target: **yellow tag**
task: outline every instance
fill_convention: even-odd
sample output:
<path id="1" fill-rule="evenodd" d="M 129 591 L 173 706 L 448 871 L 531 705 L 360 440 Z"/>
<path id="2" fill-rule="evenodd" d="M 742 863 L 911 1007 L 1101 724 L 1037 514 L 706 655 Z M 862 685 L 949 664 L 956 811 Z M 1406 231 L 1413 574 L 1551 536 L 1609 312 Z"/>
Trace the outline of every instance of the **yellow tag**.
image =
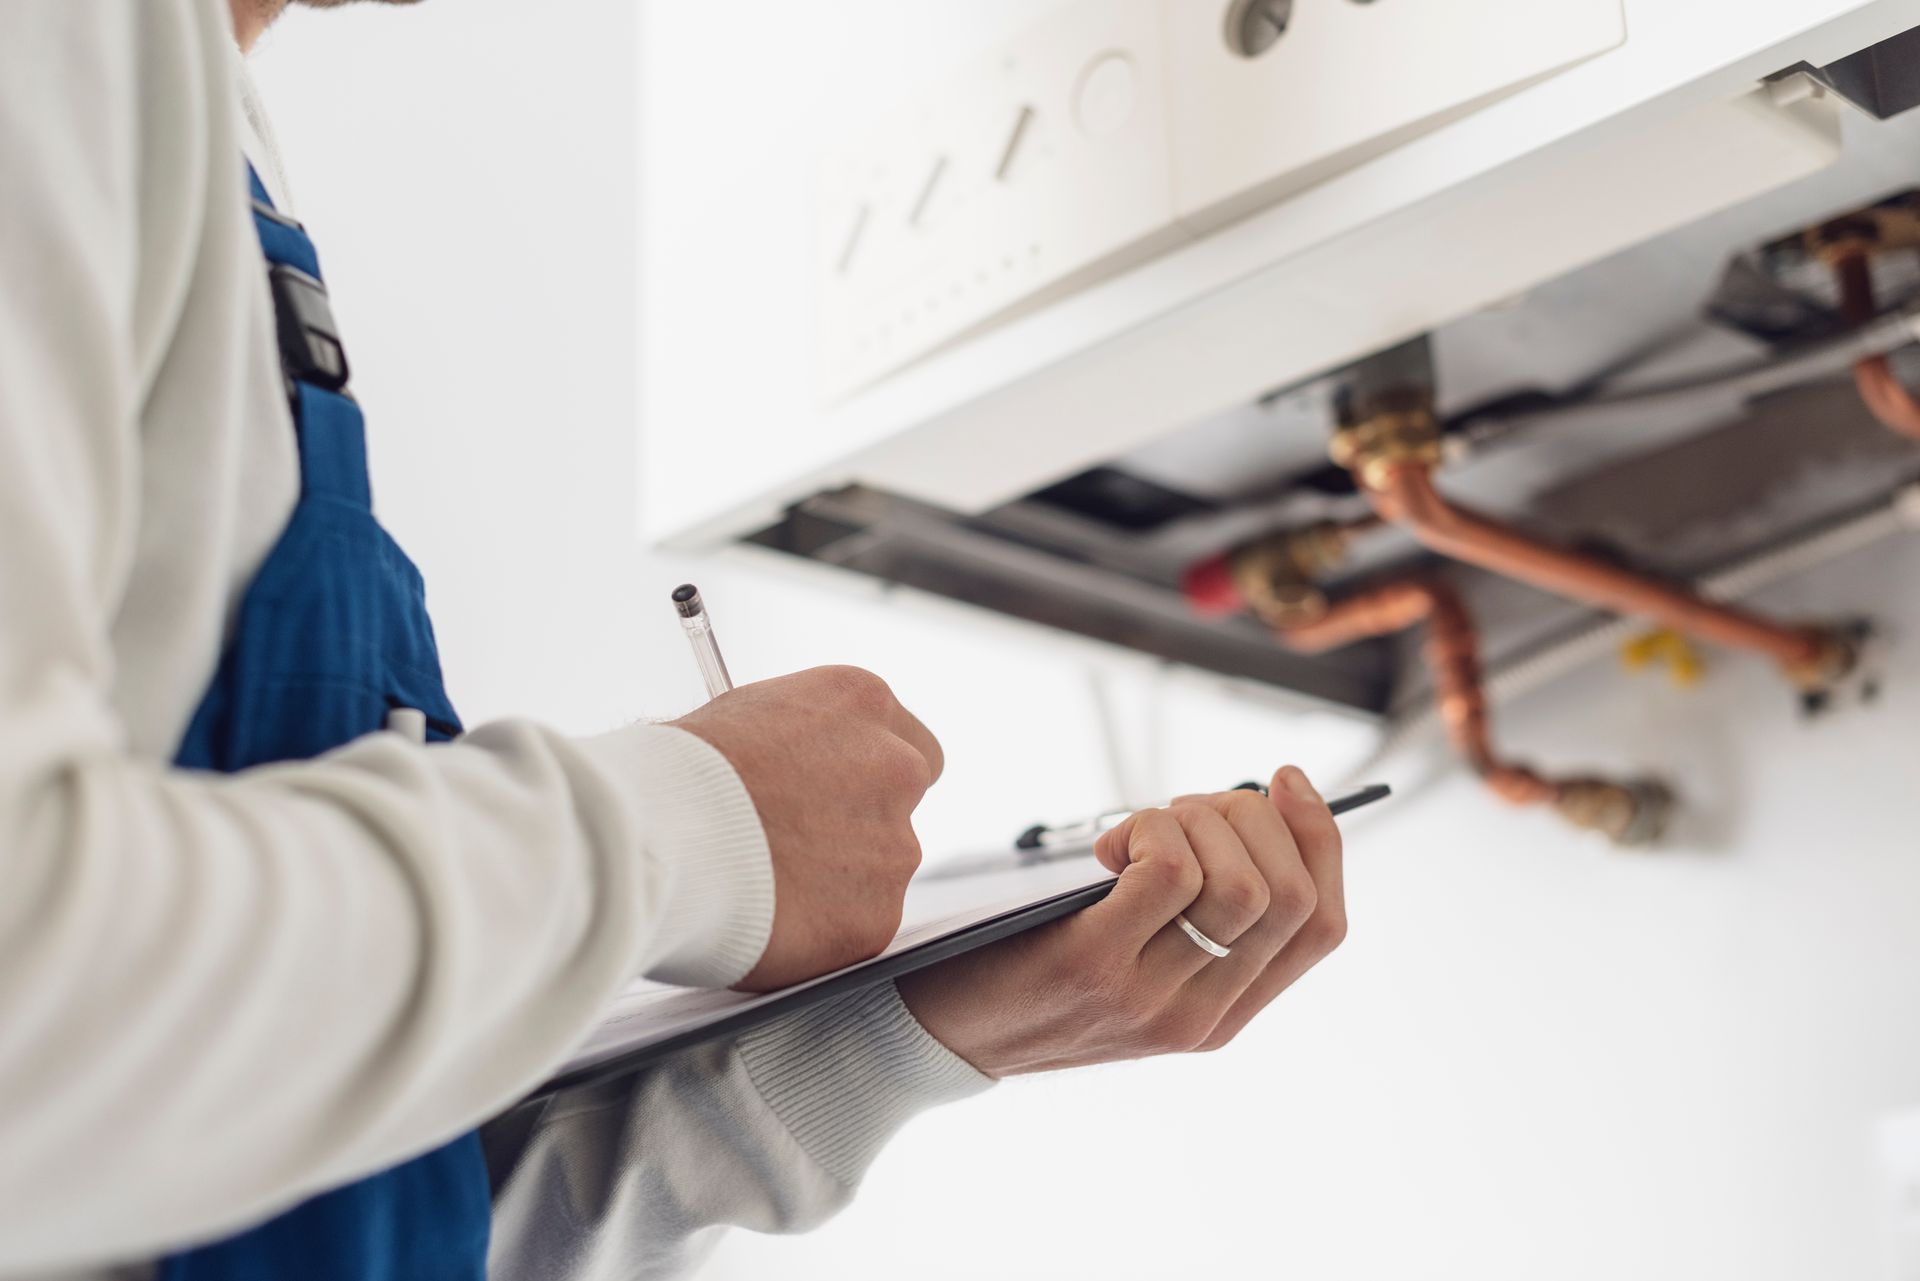
<path id="1" fill-rule="evenodd" d="M 1641 671 L 1656 667 L 1664 667 L 1675 685 L 1685 688 L 1697 684 L 1704 674 L 1705 664 L 1703 657 L 1687 637 L 1670 629 L 1661 628 L 1629 640 L 1622 645 L 1620 653 L 1622 663 L 1629 671 Z"/>

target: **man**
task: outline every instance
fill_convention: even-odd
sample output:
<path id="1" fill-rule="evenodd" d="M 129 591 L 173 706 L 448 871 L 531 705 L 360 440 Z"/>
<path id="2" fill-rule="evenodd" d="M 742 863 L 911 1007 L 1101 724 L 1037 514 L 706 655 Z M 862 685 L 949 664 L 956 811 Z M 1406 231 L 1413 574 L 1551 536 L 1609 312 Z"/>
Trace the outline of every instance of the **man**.
<path id="1" fill-rule="evenodd" d="M 14 0 L 0 15 L 0 889 L 0 1273 L 159 1268 L 165 1276 L 478 1276 L 562 1276 L 663 1274 L 688 1263 L 707 1225 L 804 1228 L 842 1205 L 885 1137 L 915 1110 L 976 1091 L 998 1076 L 1220 1044 L 1336 944 L 1344 927 L 1338 833 L 1298 771 L 1276 774 L 1271 802 L 1247 792 L 1190 799 L 1133 817 L 1099 847 L 1122 881 L 1108 901 L 1066 922 L 535 1112 L 496 1118 L 562 1060 L 634 974 L 703 985 L 781 986 L 876 951 L 891 934 L 918 850 L 909 817 L 942 766 L 938 743 L 871 674 L 832 668 L 747 686 L 676 723 L 575 740 L 522 721 L 457 731 L 411 568 L 371 519 L 355 405 L 310 243 L 290 214 L 270 142 L 235 62 L 285 0 Z M 1180 917 L 1228 953 L 1217 957 L 1179 928 Z"/>

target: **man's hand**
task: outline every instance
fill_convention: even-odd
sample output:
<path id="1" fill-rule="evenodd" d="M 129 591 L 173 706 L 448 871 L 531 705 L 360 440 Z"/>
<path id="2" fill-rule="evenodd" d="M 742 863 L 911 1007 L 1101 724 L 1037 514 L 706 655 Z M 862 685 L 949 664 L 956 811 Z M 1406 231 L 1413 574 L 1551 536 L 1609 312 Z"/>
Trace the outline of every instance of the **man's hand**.
<path id="1" fill-rule="evenodd" d="M 712 744 L 734 766 L 754 803 L 771 847 L 775 882 L 775 918 L 767 950 L 738 986 L 752 991 L 779 988 L 875 955 L 891 941 L 899 925 L 905 888 L 921 857 L 910 816 L 943 767 L 942 750 L 933 735 L 896 700 L 884 680 L 859 668 L 825 667 L 740 687 L 674 723 Z"/>
<path id="2" fill-rule="evenodd" d="M 1299 770 L 1289 767 L 1274 775 L 1270 799 L 1248 790 L 1181 798 L 1167 808 L 1143 811 L 1100 837 L 1095 853 L 1120 879 L 1108 898 L 1078 914 L 898 980 L 904 1001 L 930 1033 L 987 1075 L 1000 1076 L 1222 1046 L 1267 1004 L 1337 946 L 1345 934 L 1341 836 L 1325 803 Z M 1233 951 L 1216 960 L 1173 924 L 1182 912 L 1199 931 Z"/>

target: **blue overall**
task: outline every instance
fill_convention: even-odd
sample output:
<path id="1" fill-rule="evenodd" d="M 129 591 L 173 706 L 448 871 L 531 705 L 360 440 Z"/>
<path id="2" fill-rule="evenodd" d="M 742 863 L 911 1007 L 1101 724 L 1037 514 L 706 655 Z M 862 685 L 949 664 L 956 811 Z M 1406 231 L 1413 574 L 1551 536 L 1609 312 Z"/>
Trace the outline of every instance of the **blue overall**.
<path id="1" fill-rule="evenodd" d="M 273 291 L 279 342 L 297 438 L 302 490 L 289 522 L 243 598 L 234 633 L 176 757 L 182 767 L 227 771 L 316 755 L 383 727 L 392 708 L 424 712 L 430 739 L 444 740 L 460 733 L 458 718 L 445 693 L 419 572 L 372 515 L 362 411 L 345 390 L 348 370 L 322 286 L 315 249 L 300 225 L 275 211 L 257 175 L 251 175 L 255 220 Z M 488 1179 L 477 1133 L 351 1185 L 319 1196 L 241 1235 L 165 1259 L 158 1272 L 162 1281 L 274 1281 L 482 1281 L 491 1215 Z"/>

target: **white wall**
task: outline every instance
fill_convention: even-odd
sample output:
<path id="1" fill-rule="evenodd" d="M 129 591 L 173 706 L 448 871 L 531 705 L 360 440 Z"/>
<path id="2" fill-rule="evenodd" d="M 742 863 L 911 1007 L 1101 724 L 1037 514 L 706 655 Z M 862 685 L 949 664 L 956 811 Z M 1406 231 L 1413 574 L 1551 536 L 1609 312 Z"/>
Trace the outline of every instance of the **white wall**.
<path id="1" fill-rule="evenodd" d="M 1920 1103 L 1920 688 L 1920 549 L 1886 549 L 1777 591 L 1767 604 L 1797 614 L 1886 607 L 1904 626 L 1883 705 L 1805 727 L 1768 673 L 1731 658 L 1688 695 L 1600 670 L 1512 709 L 1501 730 L 1544 764 L 1666 767 L 1693 803 L 1674 848 L 1654 857 L 1618 856 L 1451 779 L 1352 825 L 1352 941 L 1226 1053 L 1021 1082 L 913 1126 L 885 1156 L 854 1210 L 809 1240 L 733 1238 L 708 1270 L 714 1278 L 1265 1275 L 1301 1277 L 1798 1281 L 1876 1276 L 1872 1126 L 1881 1114 Z M 418 9 L 293 13 L 256 62 L 290 157 L 302 213 L 319 236 L 371 419 L 382 513 L 426 568 L 455 695 L 471 719 L 525 711 L 578 731 L 686 708 L 698 689 L 662 597 L 678 577 L 697 575 L 714 601 L 736 673 L 746 678 L 831 659 L 875 666 L 946 739 L 953 767 L 923 814 L 930 847 L 999 839 L 1035 816 L 1097 808 L 1114 799 L 1076 652 L 792 580 L 642 556 L 632 544 L 639 332 L 757 302 L 765 247 L 741 248 L 699 211 L 745 180 L 716 137 L 794 135 L 858 73 L 906 81 L 1038 4 L 654 2 L 637 80 L 648 92 L 636 125 L 636 12 L 625 0 L 452 0 Z M 1161 768 L 1148 787 L 1214 786 L 1287 759 L 1330 766 L 1355 745 L 1339 726 L 1290 719 L 1123 661 L 1111 677 Z M 718 396 L 730 379 L 797 376 L 798 350 L 717 354 L 700 367 Z M 733 75 L 764 84 L 770 101 L 727 93 Z M 631 158 L 641 143 L 649 160 L 643 201 Z M 743 446 L 781 424 L 742 420 Z M 692 395 L 684 368 L 650 374 Z"/>

